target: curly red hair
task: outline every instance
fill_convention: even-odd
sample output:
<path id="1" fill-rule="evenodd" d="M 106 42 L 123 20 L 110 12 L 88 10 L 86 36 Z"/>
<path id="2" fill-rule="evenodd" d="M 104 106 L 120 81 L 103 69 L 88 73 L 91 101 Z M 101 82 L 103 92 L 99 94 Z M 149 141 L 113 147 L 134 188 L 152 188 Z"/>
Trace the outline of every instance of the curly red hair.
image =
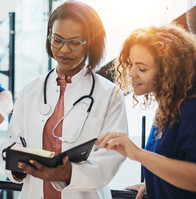
<path id="1" fill-rule="evenodd" d="M 155 82 L 155 89 L 153 92 L 155 98 L 158 104 L 158 108 L 155 117 L 155 126 L 157 126 L 160 132 L 159 136 L 161 138 L 168 123 L 170 126 L 179 120 L 181 113 L 181 107 L 184 101 L 192 96 L 196 89 L 196 37 L 178 25 L 174 24 L 170 24 L 159 27 L 152 27 L 134 30 L 124 43 L 123 47 L 118 60 L 119 64 L 116 68 L 116 80 L 120 87 L 122 89 L 126 92 L 131 92 L 132 90 L 130 86 L 128 74 L 129 66 L 129 56 L 130 48 L 135 44 L 141 44 L 148 48 L 154 58 L 155 62 L 159 67 Z M 144 104 L 146 106 L 150 104 L 152 100 L 152 95 L 146 94 Z M 133 95 L 137 103 L 137 96 Z"/>

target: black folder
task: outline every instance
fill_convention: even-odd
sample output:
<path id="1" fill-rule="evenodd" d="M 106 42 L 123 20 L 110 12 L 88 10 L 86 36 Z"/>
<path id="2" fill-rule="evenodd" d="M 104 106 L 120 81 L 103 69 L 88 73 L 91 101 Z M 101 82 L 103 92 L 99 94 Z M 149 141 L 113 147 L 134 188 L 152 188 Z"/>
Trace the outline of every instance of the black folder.
<path id="1" fill-rule="evenodd" d="M 51 158 L 24 152 L 10 149 L 15 143 L 4 149 L 3 148 L 2 155 L 3 159 L 6 161 L 5 168 L 12 171 L 23 172 L 23 170 L 17 166 L 19 162 L 23 162 L 32 166 L 34 166 L 29 163 L 29 160 L 35 160 L 40 163 L 46 166 L 51 167 L 55 167 L 63 163 L 63 157 L 67 156 L 69 157 L 69 161 L 77 163 L 87 160 L 89 156 L 94 144 L 96 140 L 96 138 L 93 139 L 77 146 L 61 153 Z"/>
<path id="2" fill-rule="evenodd" d="M 137 194 L 137 191 L 135 190 L 111 190 L 112 196 L 113 199 L 135 199 Z M 145 195 L 141 198 L 143 199 L 147 199 L 147 195 Z"/>

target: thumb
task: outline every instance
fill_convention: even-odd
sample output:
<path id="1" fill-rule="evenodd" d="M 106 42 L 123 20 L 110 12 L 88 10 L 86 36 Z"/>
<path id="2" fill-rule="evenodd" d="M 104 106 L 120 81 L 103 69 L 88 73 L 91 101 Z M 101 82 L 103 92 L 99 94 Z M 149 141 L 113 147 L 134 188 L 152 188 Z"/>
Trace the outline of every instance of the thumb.
<path id="1" fill-rule="evenodd" d="M 64 166 L 67 162 L 69 158 L 70 157 L 66 156 L 63 158 L 63 164 Z"/>
<path id="2" fill-rule="evenodd" d="M 145 187 L 141 189 L 139 189 L 137 194 L 136 199 L 142 199 L 142 197 L 146 194 L 146 190 Z"/>
<path id="3" fill-rule="evenodd" d="M 138 190 L 138 192 L 136 196 L 136 199 L 142 199 L 142 198 L 144 195 L 145 194 L 143 190 Z"/>
<path id="4" fill-rule="evenodd" d="M 138 187 L 135 185 L 131 185 L 133 186 L 129 186 L 123 189 L 127 190 L 138 190 Z"/>

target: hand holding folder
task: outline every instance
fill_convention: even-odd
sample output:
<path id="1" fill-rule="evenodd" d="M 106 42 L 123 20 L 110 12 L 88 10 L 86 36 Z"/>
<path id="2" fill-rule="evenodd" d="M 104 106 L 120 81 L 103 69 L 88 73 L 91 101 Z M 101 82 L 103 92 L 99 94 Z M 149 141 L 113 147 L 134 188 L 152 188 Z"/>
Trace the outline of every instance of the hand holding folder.
<path id="1" fill-rule="evenodd" d="M 23 172 L 23 170 L 19 168 L 18 167 L 18 162 L 23 162 L 32 166 L 34 166 L 29 163 L 29 160 L 35 160 L 40 163 L 48 167 L 55 167 L 62 164 L 63 159 L 66 155 L 67 156 L 69 157 L 69 161 L 78 163 L 79 162 L 87 160 L 89 156 L 94 144 L 96 140 L 96 138 L 82 144 L 61 153 L 55 156 L 53 152 L 48 151 L 44 150 L 37 150 L 24 147 L 18 147 L 15 143 L 4 149 L 3 148 L 2 155 L 3 158 L 6 162 L 6 169 L 12 171 Z"/>

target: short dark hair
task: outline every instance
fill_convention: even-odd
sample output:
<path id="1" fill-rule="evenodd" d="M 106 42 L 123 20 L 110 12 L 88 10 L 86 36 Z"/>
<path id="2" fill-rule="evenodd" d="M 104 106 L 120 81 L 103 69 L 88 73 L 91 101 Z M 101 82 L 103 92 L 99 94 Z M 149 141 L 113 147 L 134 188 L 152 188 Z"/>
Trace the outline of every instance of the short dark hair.
<path id="1" fill-rule="evenodd" d="M 84 25 L 85 29 L 87 32 L 87 42 L 86 55 L 85 62 L 88 57 L 88 66 L 87 64 L 88 71 L 90 71 L 97 66 L 100 62 L 104 54 L 105 44 L 105 40 L 106 36 L 105 32 L 104 27 L 100 18 L 96 11 L 91 7 L 85 3 L 73 0 L 69 0 L 71 1 L 67 1 L 58 7 L 50 14 L 48 23 L 47 32 L 47 38 L 48 38 L 48 36 L 51 32 L 55 20 L 70 18 L 82 23 Z M 46 38 L 46 48 L 47 52 L 50 57 L 54 58 L 52 53 L 50 44 L 48 40 Z"/>

